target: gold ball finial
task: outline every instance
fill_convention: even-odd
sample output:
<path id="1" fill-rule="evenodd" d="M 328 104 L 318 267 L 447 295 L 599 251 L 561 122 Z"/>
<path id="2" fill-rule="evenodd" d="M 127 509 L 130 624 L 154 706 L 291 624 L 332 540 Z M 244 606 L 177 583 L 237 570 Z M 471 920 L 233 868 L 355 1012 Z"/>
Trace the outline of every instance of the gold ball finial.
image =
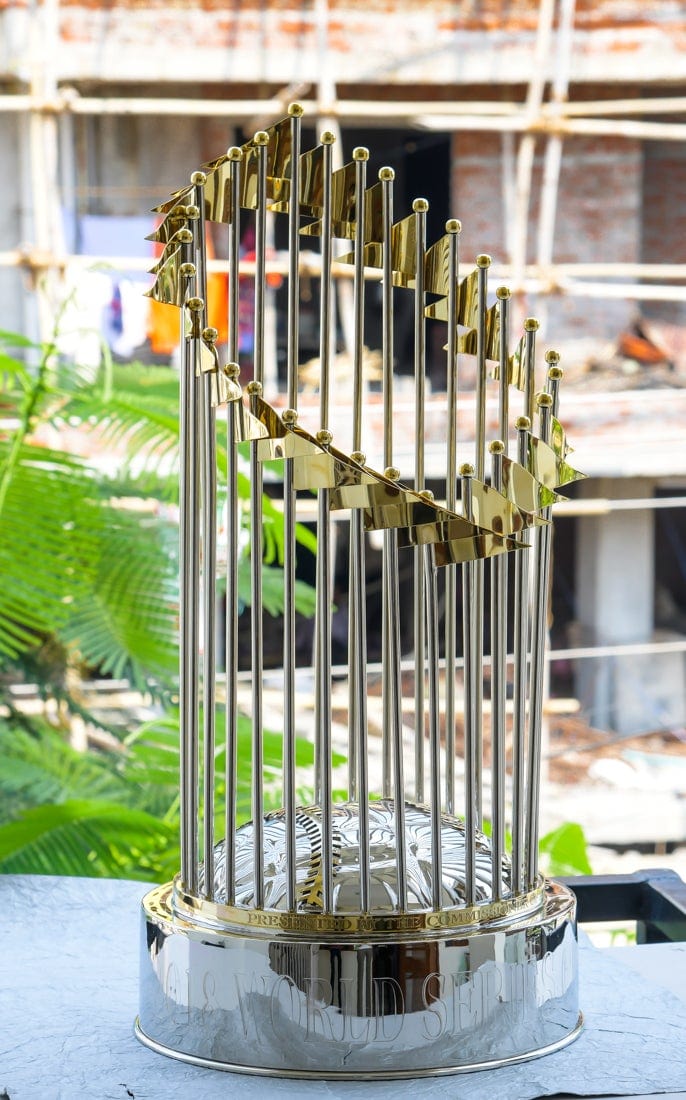
<path id="1" fill-rule="evenodd" d="M 499 286 L 496 290 L 496 295 L 497 299 L 502 300 L 508 300 L 511 296 L 511 292 L 509 288 L 505 286 Z"/>
<path id="2" fill-rule="evenodd" d="M 391 481 L 398 481 L 401 475 L 399 469 L 393 466 L 388 466 L 384 471 L 384 477 Z"/>
<path id="3" fill-rule="evenodd" d="M 296 424 L 298 418 L 298 414 L 296 410 L 289 408 L 283 411 L 281 419 L 284 424 L 291 427 Z"/>
<path id="4" fill-rule="evenodd" d="M 327 429 L 323 428 L 318 430 L 315 437 L 318 444 L 322 446 L 328 446 L 332 443 L 333 437 L 333 433 Z"/>
<path id="5" fill-rule="evenodd" d="M 491 266 L 492 260 L 490 255 L 486 254 L 479 254 L 476 258 L 476 263 L 479 268 L 485 269 Z"/>
<path id="6" fill-rule="evenodd" d="M 369 149 L 365 147 L 355 147 L 352 153 L 352 157 L 354 161 L 368 161 L 370 154 Z"/>
<path id="7" fill-rule="evenodd" d="M 504 454 L 505 450 L 505 446 L 503 440 L 493 440 L 489 446 L 489 452 L 493 455 L 500 455 Z"/>
<path id="8" fill-rule="evenodd" d="M 269 136 L 266 131 L 260 130 L 254 134 L 253 141 L 254 146 L 267 146 L 269 142 Z"/>
<path id="9" fill-rule="evenodd" d="M 553 402 L 553 397 L 549 394 L 544 392 L 538 394 L 536 398 L 536 403 L 539 409 L 548 409 L 552 408 Z"/>
<path id="10" fill-rule="evenodd" d="M 412 204 L 412 208 L 413 212 L 418 213 L 424 213 L 428 212 L 429 208 L 429 203 L 427 199 L 420 197 L 415 198 Z"/>
<path id="11" fill-rule="evenodd" d="M 195 296 L 188 299 L 187 304 L 188 308 L 193 312 L 201 312 L 204 308 L 204 300 L 200 297 Z"/>
<path id="12" fill-rule="evenodd" d="M 185 216 L 190 220 L 195 220 L 199 219 L 200 215 L 200 211 L 198 206 L 194 204 L 186 206 L 185 212 Z"/>
<path id="13" fill-rule="evenodd" d="M 261 396 L 263 389 L 262 385 L 259 381 L 253 380 L 247 384 L 246 391 L 249 396 Z"/>
<path id="14" fill-rule="evenodd" d="M 294 102 L 290 104 L 289 103 L 288 112 L 289 117 L 294 118 L 298 118 L 304 116 L 304 109 L 303 105 L 299 102 Z"/>
<path id="15" fill-rule="evenodd" d="M 228 362 L 223 369 L 225 376 L 233 380 L 238 380 L 240 373 L 240 367 L 238 363 L 234 362 Z"/>
<path id="16" fill-rule="evenodd" d="M 192 263 L 186 262 L 180 265 L 179 272 L 182 278 L 190 278 L 196 276 L 196 266 Z"/>
<path id="17" fill-rule="evenodd" d="M 420 490 L 419 496 L 426 501 L 431 502 L 434 500 L 434 492 L 428 489 Z"/>
<path id="18" fill-rule="evenodd" d="M 519 416 L 515 422 L 515 428 L 519 431 L 529 431 L 531 428 L 531 419 L 527 416 L 523 415 Z"/>
<path id="19" fill-rule="evenodd" d="M 232 146 L 227 150 L 227 156 L 230 161 L 238 161 L 242 160 L 243 156 L 243 151 L 240 147 Z"/>
<path id="20" fill-rule="evenodd" d="M 464 478 L 470 478 L 475 476 L 475 470 L 474 466 L 468 463 L 465 463 L 460 466 L 459 471 L 459 475 Z"/>
<path id="21" fill-rule="evenodd" d="M 177 231 L 176 239 L 181 243 L 187 244 L 192 242 L 193 238 L 193 235 L 190 229 L 182 228 Z"/>
<path id="22" fill-rule="evenodd" d="M 214 327 L 208 326 L 203 329 L 202 333 L 202 337 L 207 343 L 211 344 L 215 344 L 218 338 L 218 330 Z"/>
<path id="23" fill-rule="evenodd" d="M 320 139 L 320 143 L 323 145 L 333 145 L 336 140 L 335 134 L 331 130 L 326 130 L 321 133 Z"/>
<path id="24" fill-rule="evenodd" d="M 366 456 L 363 451 L 355 450 L 349 456 L 352 462 L 360 466 L 364 466 L 366 461 Z"/>
<path id="25" fill-rule="evenodd" d="M 445 229 L 447 233 L 460 233 L 462 227 L 461 223 L 458 219 L 452 218 L 454 219 L 448 219 L 445 224 Z"/>
<path id="26" fill-rule="evenodd" d="M 392 182 L 395 178 L 395 172 L 393 168 L 388 166 L 384 166 L 379 170 L 378 177 L 380 181 L 385 182 Z"/>
<path id="27" fill-rule="evenodd" d="M 530 317 L 525 319 L 523 327 L 525 331 L 530 332 L 535 332 L 539 329 L 540 325 L 539 321 L 536 318 Z"/>
<path id="28" fill-rule="evenodd" d="M 557 365 L 560 360 L 560 354 L 556 351 L 551 349 L 546 352 L 545 357 L 545 361 L 550 365 Z"/>
<path id="29" fill-rule="evenodd" d="M 564 374 L 563 369 L 556 365 L 554 365 L 549 368 L 547 377 L 551 380 L 559 382 L 562 378 Z"/>
<path id="30" fill-rule="evenodd" d="M 202 186 L 206 183 L 207 177 L 205 173 L 201 171 L 197 171 L 192 173 L 190 180 L 191 184 L 198 186 Z"/>

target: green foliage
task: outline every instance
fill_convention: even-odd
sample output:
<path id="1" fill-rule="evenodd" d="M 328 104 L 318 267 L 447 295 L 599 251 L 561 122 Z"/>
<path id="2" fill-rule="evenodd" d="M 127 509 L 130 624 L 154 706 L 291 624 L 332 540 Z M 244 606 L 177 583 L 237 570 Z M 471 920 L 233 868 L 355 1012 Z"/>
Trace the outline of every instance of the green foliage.
<path id="1" fill-rule="evenodd" d="M 178 377 L 166 367 L 114 366 L 106 355 L 97 373 L 58 360 L 52 343 L 38 347 L 22 337 L 0 331 L 0 569 L 4 582 L 0 589 L 0 669 L 38 678 L 42 693 L 60 696 L 73 710 L 78 708 L 66 687 L 67 667 L 95 668 L 104 676 L 129 678 L 138 688 L 155 682 L 163 692 L 171 688 L 177 669 L 178 533 L 167 507 L 178 499 Z M 282 604 L 283 523 L 280 509 L 264 497 L 263 553 L 267 612 L 278 614 Z M 105 475 L 95 464 L 44 445 L 38 429 L 77 430 L 92 439 L 98 451 L 116 454 L 116 468 Z M 241 596 L 248 605 L 251 585 L 246 584 L 249 540 L 247 530 L 240 564 Z M 297 586 L 298 609 L 306 615 L 314 614 L 313 592 L 302 584 Z M 240 476 L 242 519 L 248 524 L 247 478 Z M 14 351 L 40 354 L 38 366 L 28 367 Z M 219 445 L 220 498 L 226 464 L 226 448 Z M 311 550 L 315 543 L 312 533 L 300 526 L 299 537 Z"/>
<path id="2" fill-rule="evenodd" d="M 592 869 L 588 858 L 585 835 L 581 826 L 575 823 L 566 823 L 541 838 L 539 845 L 541 869 L 547 875 L 556 876 L 592 874 Z"/>
<path id="3" fill-rule="evenodd" d="M 36 345 L 20 336 L 0 331 L 0 668 L 0 700 L 9 719 L 0 721 L 0 871 L 120 876 L 162 880 L 178 870 L 178 718 L 173 712 L 142 728 L 110 752 L 77 752 L 66 743 L 66 729 L 56 729 L 16 711 L 8 685 L 22 677 L 37 683 L 40 695 L 66 704 L 69 711 L 106 728 L 72 693 L 70 673 L 96 668 L 102 676 L 125 678 L 168 703 L 177 673 L 178 531 L 169 508 L 178 496 L 178 379 L 172 370 L 139 366 L 115 367 L 107 356 L 96 373 L 59 360 L 54 344 Z M 279 508 L 265 496 L 262 540 L 267 611 L 278 614 L 282 604 L 283 520 Z M 90 437 L 97 452 L 113 454 L 115 468 L 106 473 L 98 465 L 49 446 L 56 429 Z M 264 750 L 267 805 L 277 805 L 281 737 L 266 732 Z M 250 729 L 242 720 L 239 733 L 239 817 L 249 816 Z M 251 602 L 246 570 L 250 537 L 246 526 L 240 570 L 244 603 Z M 298 584 L 298 610 L 314 614 L 313 590 Z M 247 477 L 238 475 L 242 522 L 249 523 Z M 226 458 L 220 419 L 218 456 L 221 510 Z M 223 800 L 224 750 L 218 737 L 217 804 Z M 299 525 L 298 538 L 312 551 L 316 546 L 313 533 Z M 299 745 L 299 761 L 311 756 L 311 747 Z"/>
<path id="4" fill-rule="evenodd" d="M 171 712 L 140 727 L 115 751 L 81 753 L 68 746 L 60 732 L 43 723 L 35 723 L 31 733 L 0 721 L 0 752 L 4 763 L 0 773 L 0 873 L 45 873 L 164 881 L 170 879 L 179 868 L 179 741 L 178 714 Z M 242 715 L 239 721 L 237 753 L 237 824 L 250 819 L 251 733 L 249 720 Z M 265 811 L 281 805 L 282 736 L 266 730 L 263 738 Z M 221 735 L 215 757 L 217 806 L 224 805 L 226 754 Z M 296 766 L 309 769 L 313 762 L 313 745 L 300 738 L 296 744 Z M 218 816 L 215 825 L 217 837 L 224 835 L 224 822 Z M 217 728 L 222 729 L 223 711 L 217 711 Z M 311 790 L 301 791 L 303 801 L 311 800 Z M 343 760 L 335 754 L 334 765 Z"/>

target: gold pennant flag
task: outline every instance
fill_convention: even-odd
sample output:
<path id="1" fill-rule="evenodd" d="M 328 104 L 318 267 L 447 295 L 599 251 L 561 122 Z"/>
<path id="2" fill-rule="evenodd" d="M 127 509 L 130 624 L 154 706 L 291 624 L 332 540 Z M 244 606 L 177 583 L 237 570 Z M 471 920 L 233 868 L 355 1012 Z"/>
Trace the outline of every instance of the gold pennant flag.
<path id="1" fill-rule="evenodd" d="M 417 215 L 413 213 L 391 226 L 391 261 L 393 286 L 411 288 L 415 285 L 416 273 L 416 239 Z M 364 266 L 379 268 L 383 267 L 383 247 L 381 241 L 366 243 L 364 249 Z M 336 258 L 338 263 L 354 264 L 355 256 L 354 251 Z"/>
<path id="2" fill-rule="evenodd" d="M 503 454 L 502 459 L 502 475 L 503 493 L 515 506 L 518 510 L 529 515 L 536 514 L 544 508 L 566 499 L 540 482 L 524 467 Z"/>
<path id="3" fill-rule="evenodd" d="M 352 161 L 332 173 L 331 193 L 332 232 L 335 237 L 348 240 L 354 240 L 356 236 L 357 224 L 355 204 L 356 190 L 356 162 Z M 299 232 L 304 236 L 321 236 L 321 219 L 311 224 L 303 227 Z"/>
<path id="4" fill-rule="evenodd" d="M 393 284 L 400 287 L 413 288 L 416 283 L 417 233 L 418 215 L 414 212 L 392 226 L 392 256 L 391 260 L 393 277 Z"/>
<path id="5" fill-rule="evenodd" d="M 518 390 L 524 392 L 526 388 L 526 368 L 524 355 L 525 343 L 524 337 L 522 337 L 519 342 L 515 350 L 508 358 L 508 385 L 515 385 Z M 490 376 L 497 381 L 500 377 L 500 368 L 499 363 L 496 363 Z M 499 358 L 495 353 L 492 358 Z"/>
<path id="6" fill-rule="evenodd" d="M 179 229 L 166 243 L 161 253 L 155 263 L 149 270 L 149 274 L 157 274 L 165 265 L 172 256 L 180 254 L 182 242 L 178 239 L 177 235 Z M 184 261 L 178 259 L 179 264 Z M 184 226 L 179 228 L 186 228 Z"/>
<path id="7" fill-rule="evenodd" d="M 173 193 L 168 200 L 152 208 L 153 213 L 169 214 L 178 204 L 186 205 L 192 203 L 193 199 L 193 187 L 190 185 Z"/>
<path id="8" fill-rule="evenodd" d="M 175 235 L 179 229 L 188 227 L 188 220 L 186 214 L 186 205 L 179 203 L 171 209 L 157 228 L 150 234 L 145 237 L 146 240 L 152 241 L 158 243 L 167 244 Z"/>
<path id="9" fill-rule="evenodd" d="M 242 173 L 241 162 L 233 162 L 225 155 L 211 167 L 206 166 L 207 179 L 204 187 L 205 217 L 210 221 L 230 224 L 235 216 L 232 207 L 231 178 L 231 163 L 236 164 Z"/>
<path id="10" fill-rule="evenodd" d="M 528 548 L 526 544 L 510 538 L 502 538 L 496 534 L 486 533 L 467 538 L 454 539 L 447 542 L 437 543 L 432 546 L 433 565 L 438 568 L 453 564 L 462 564 L 473 561 L 489 558 L 499 554 Z"/>
<path id="11" fill-rule="evenodd" d="M 472 503 L 472 519 L 480 528 L 503 537 L 516 536 L 528 527 L 541 524 L 545 522 L 534 514 L 520 509 L 506 496 L 475 478 L 470 480 Z"/>
<path id="12" fill-rule="evenodd" d="M 156 275 L 155 283 L 144 295 L 158 302 L 179 307 L 183 306 L 186 297 L 188 282 L 180 276 L 180 268 L 183 261 L 183 250 L 180 244 L 175 246 L 164 259 L 157 264 L 151 273 Z"/>
<path id="13" fill-rule="evenodd" d="M 529 440 L 528 467 L 529 471 L 537 480 L 550 489 L 554 489 L 587 477 L 587 476 L 568 465 L 565 460 L 559 457 L 553 448 L 540 439 L 530 436 Z"/>
<path id="14" fill-rule="evenodd" d="M 498 308 L 496 304 L 486 311 L 485 320 L 485 341 L 484 356 L 486 360 L 494 360 L 498 358 L 500 337 L 500 321 Z M 458 353 L 467 354 L 474 356 L 478 355 L 478 332 L 475 328 L 465 333 L 458 335 L 458 344 L 457 349 Z M 494 369 L 490 377 L 498 377 L 498 372 Z M 442 350 L 448 350 L 447 343 Z"/>
<path id="15" fill-rule="evenodd" d="M 321 219 L 323 215 L 324 161 L 324 146 L 319 145 L 299 156 L 299 213 L 304 216 Z M 283 199 L 270 204 L 270 209 L 276 213 L 288 213 L 290 206 L 290 180 L 284 179 L 282 183 Z"/>
<path id="16" fill-rule="evenodd" d="M 557 418 L 553 416 L 551 419 L 551 424 L 550 445 L 560 459 L 565 459 L 568 454 L 573 452 L 573 448 L 568 444 L 563 426 Z"/>
<path id="17" fill-rule="evenodd" d="M 457 323 L 471 329 L 476 328 L 478 320 L 478 269 L 475 269 L 459 283 L 456 296 Z M 444 297 L 426 307 L 425 312 L 426 318 L 448 321 L 448 279 L 446 274 L 444 290 L 433 290 L 434 293 L 444 293 Z M 442 239 L 447 240 L 449 235 Z M 439 285 L 435 281 L 434 286 Z"/>
<path id="18" fill-rule="evenodd" d="M 425 254 L 425 288 L 427 292 L 443 296 L 448 295 L 450 275 L 450 265 L 449 261 L 450 249 L 450 241 L 454 239 L 454 234 L 446 234 L 428 248 Z"/>

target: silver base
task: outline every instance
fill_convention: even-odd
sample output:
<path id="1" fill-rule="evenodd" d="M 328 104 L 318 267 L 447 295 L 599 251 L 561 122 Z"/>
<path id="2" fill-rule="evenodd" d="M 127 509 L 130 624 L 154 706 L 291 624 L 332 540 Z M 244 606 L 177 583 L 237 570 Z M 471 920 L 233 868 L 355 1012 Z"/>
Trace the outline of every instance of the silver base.
<path id="1" fill-rule="evenodd" d="M 135 1026 L 138 1038 L 154 1050 L 198 1065 L 258 1074 L 310 1078 L 391 1078 L 445 1074 L 505 1065 L 549 1053 L 573 1041 L 582 1026 L 578 1006 L 575 898 L 565 887 L 547 881 L 538 906 L 505 916 L 484 905 L 485 921 L 479 921 L 476 906 L 471 925 L 425 920 L 423 929 L 377 929 L 373 919 L 336 922 L 336 932 L 314 913 L 289 924 L 284 913 L 237 909 L 189 898 L 174 883 L 154 889 L 143 900 L 140 1014 Z"/>

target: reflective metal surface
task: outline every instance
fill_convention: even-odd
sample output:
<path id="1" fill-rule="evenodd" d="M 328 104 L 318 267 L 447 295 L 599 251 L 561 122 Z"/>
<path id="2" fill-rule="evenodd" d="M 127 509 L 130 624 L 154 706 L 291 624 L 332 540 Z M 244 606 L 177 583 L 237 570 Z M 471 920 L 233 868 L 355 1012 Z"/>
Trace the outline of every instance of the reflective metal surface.
<path id="1" fill-rule="evenodd" d="M 396 887 L 396 870 L 398 843 L 394 805 L 391 800 L 371 802 L 368 811 L 368 828 L 370 871 L 370 893 L 367 911 L 376 914 L 391 912 L 412 912 L 429 908 L 449 907 L 465 903 L 465 827 L 461 820 L 444 817 L 441 824 L 442 875 L 439 906 L 433 906 L 433 885 L 431 847 L 431 815 L 425 808 L 409 805 L 405 806 L 405 839 L 407 851 L 407 904 L 400 907 Z M 359 813 L 357 803 L 332 806 L 333 912 L 353 913 L 361 911 L 360 896 Z M 319 805 L 296 810 L 296 911 L 322 911 L 320 891 L 322 877 L 322 815 Z M 265 889 L 264 906 L 269 909 L 286 910 L 286 902 L 285 810 L 281 810 L 266 816 L 264 826 L 265 863 L 264 874 Z M 254 829 L 251 822 L 239 828 L 236 837 L 236 904 L 248 907 L 255 905 L 253 870 Z M 476 837 L 476 883 L 475 904 L 491 900 L 491 843 L 482 833 Z M 215 850 L 215 886 L 212 896 L 218 902 L 225 902 L 223 882 L 224 845 L 220 843 Z M 500 876 L 502 892 L 509 893 L 509 859 L 503 857 Z"/>
<path id="2" fill-rule="evenodd" d="M 382 1077 L 434 1074 L 501 1065 L 560 1047 L 574 1038 L 579 1027 L 574 897 L 560 886 L 548 884 L 544 908 L 535 922 L 525 919 L 471 933 L 444 930 L 422 935 L 316 937 L 293 933 L 199 927 L 172 915 L 172 887 L 158 888 L 144 899 L 139 1037 L 165 1053 L 206 1064 L 252 1072 L 302 1076 Z"/>
<path id="3" fill-rule="evenodd" d="M 578 1033 L 574 899 L 538 875 L 538 829 L 544 653 L 550 566 L 551 509 L 560 487 L 582 476 L 567 463 L 569 447 L 557 416 L 561 371 L 551 350 L 546 394 L 535 397 L 536 319 L 526 319 L 522 339 L 510 353 L 509 289 L 501 286 L 489 303 L 489 255 L 468 257 L 466 277 L 460 278 L 460 221 L 450 217 L 438 242 L 428 242 L 425 198 L 394 222 L 394 169 L 385 166 L 367 187 L 368 149 L 356 148 L 350 163 L 335 169 L 335 134 L 325 130 L 315 148 L 303 150 L 302 106 L 294 103 L 285 118 L 204 166 L 157 211 L 164 217 L 150 239 L 161 247 L 149 296 L 180 313 L 180 613 L 181 869 L 175 881 L 145 899 L 139 1037 L 155 1049 L 205 1065 L 279 1074 L 394 1077 L 500 1065 L 558 1048 Z M 297 766 L 300 722 L 296 696 L 296 573 L 301 497 L 317 496 L 314 659 L 314 762 L 306 777 Z M 424 491 L 426 327 L 446 321 L 445 498 Z M 375 776 L 369 761 L 366 539 L 381 531 L 381 767 Z M 283 654 L 282 809 L 266 815 L 264 675 L 265 630 L 279 631 Z M 404 484 L 393 462 L 398 427 L 394 395 L 399 325 L 410 293 L 414 330 L 414 480 Z M 252 821 L 237 828 L 239 716 L 236 691 L 240 579 L 249 566 L 251 689 L 248 783 Z M 215 779 L 219 593 L 217 583 L 218 463 L 226 441 L 226 795 Z M 348 748 L 342 805 L 334 786 L 332 659 L 334 601 L 348 604 Z M 365 310 L 367 266 L 379 268 L 382 443 L 377 470 L 364 457 L 369 412 Z M 271 305 L 268 257 L 276 216 L 287 218 L 285 395 L 267 392 L 277 366 L 268 338 Z M 220 365 L 218 331 L 207 324 L 206 221 L 226 226 L 230 274 L 226 308 L 229 363 Z M 314 290 L 319 297 L 318 405 L 310 431 L 300 425 L 302 299 Z M 344 379 L 335 376 L 338 329 L 345 330 L 351 367 L 351 439 L 335 442 L 327 421 Z M 464 356 L 472 357 L 476 381 L 474 443 L 457 438 Z M 484 617 L 491 619 L 491 786 L 484 784 Z M 275 504 L 263 501 L 264 463 L 281 460 L 283 533 L 271 526 Z M 278 559 L 283 568 L 283 601 L 273 622 L 265 618 L 264 568 Z M 401 676 L 401 618 L 410 605 L 415 683 Z M 321 249 L 320 275 L 301 282 L 303 236 Z M 241 269 L 242 220 L 254 235 L 254 275 Z M 487 439 L 489 387 L 497 379 L 498 440 Z M 238 346 L 243 304 L 252 315 L 252 355 Z M 351 264 L 352 293 L 341 293 L 336 262 Z M 514 651 L 512 731 L 507 708 L 508 653 Z M 345 569 L 336 568 L 336 528 L 347 535 Z M 245 510 L 238 490 L 244 462 L 250 470 Z M 249 560 L 243 560 L 243 514 L 250 519 Z M 509 456 L 510 418 L 518 435 L 516 458 Z M 332 511 L 349 512 L 349 528 L 332 523 Z M 510 385 L 524 393 L 510 417 Z M 346 255 L 336 257 L 336 238 L 352 242 Z M 299 805 L 301 785 L 311 791 L 312 805 Z M 239 356 L 251 381 L 241 386 Z M 486 606 L 486 558 L 492 598 Z M 539 402 L 538 437 L 531 425 Z"/>

